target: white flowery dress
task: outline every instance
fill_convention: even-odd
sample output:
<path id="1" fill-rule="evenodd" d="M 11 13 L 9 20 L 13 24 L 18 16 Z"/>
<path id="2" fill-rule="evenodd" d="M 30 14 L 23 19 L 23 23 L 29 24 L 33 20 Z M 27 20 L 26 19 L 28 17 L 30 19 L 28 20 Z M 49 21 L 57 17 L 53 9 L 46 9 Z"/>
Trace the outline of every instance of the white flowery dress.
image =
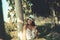
<path id="1" fill-rule="evenodd" d="M 35 32 L 33 28 L 32 32 L 28 27 L 26 31 L 26 36 L 27 40 L 34 40 L 35 36 Z"/>
<path id="2" fill-rule="evenodd" d="M 27 27 L 26 34 L 26 39 L 29 40 L 36 40 L 34 39 L 36 35 L 35 34 L 35 29 L 32 30 L 32 31 L 28 28 Z M 20 35 L 20 39 L 22 40 L 22 32 L 20 32 L 19 35 Z"/>

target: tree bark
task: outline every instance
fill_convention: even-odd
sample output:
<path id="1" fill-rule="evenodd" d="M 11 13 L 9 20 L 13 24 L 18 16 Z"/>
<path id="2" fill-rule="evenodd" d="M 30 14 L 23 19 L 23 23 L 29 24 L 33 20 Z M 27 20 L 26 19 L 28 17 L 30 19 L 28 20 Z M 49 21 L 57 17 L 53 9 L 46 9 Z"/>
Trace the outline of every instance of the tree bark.
<path id="1" fill-rule="evenodd" d="M 53 18 L 54 22 L 55 23 L 57 24 L 58 23 L 58 19 L 56 15 L 56 13 L 54 9 L 52 9 L 53 16 L 54 20 Z"/>
<path id="2" fill-rule="evenodd" d="M 22 8 L 22 0 L 15 0 L 15 6 L 16 16 L 18 20 L 16 21 L 21 20 L 23 21 L 23 17 Z M 20 40 L 22 39 L 19 37 L 20 36 L 22 35 L 19 35 L 20 32 L 22 32 L 23 26 L 23 24 L 19 22 L 17 22 L 18 34 L 18 38 Z"/>

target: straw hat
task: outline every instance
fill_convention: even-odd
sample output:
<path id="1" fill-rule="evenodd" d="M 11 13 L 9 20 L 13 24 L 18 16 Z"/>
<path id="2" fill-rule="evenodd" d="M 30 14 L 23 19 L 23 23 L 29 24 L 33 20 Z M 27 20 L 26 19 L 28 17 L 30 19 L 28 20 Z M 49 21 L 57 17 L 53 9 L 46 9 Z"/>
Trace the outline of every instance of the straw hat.
<path id="1" fill-rule="evenodd" d="M 30 20 L 35 21 L 34 18 L 34 17 L 35 16 L 31 15 L 26 19 Z"/>

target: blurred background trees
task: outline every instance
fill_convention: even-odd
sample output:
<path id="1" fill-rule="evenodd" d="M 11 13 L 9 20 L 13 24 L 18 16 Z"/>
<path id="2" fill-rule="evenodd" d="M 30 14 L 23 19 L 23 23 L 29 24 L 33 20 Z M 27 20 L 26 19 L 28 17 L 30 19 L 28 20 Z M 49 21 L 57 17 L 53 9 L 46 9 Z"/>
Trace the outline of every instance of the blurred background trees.
<path id="1" fill-rule="evenodd" d="M 39 25 L 39 26 L 45 26 L 45 27 L 41 27 L 42 28 L 42 31 L 39 31 L 42 32 L 43 35 L 45 33 L 46 34 L 48 31 L 46 32 L 46 30 L 44 28 L 46 28 L 48 30 L 49 29 L 49 32 L 51 29 L 48 28 L 53 28 L 55 26 L 55 24 L 60 24 L 60 0 L 21 0 L 22 1 L 22 8 L 23 10 L 22 11 L 24 16 L 24 22 L 27 16 L 28 17 L 29 15 L 34 15 L 34 18 L 35 18 L 35 23 L 36 23 L 36 25 Z M 6 0 L 8 2 L 10 9 L 8 9 L 9 12 L 8 12 L 8 17 L 10 19 L 10 23 L 8 23 L 7 24 L 5 23 L 5 25 L 7 29 L 6 30 L 8 30 L 8 34 L 10 30 L 10 33 L 14 30 L 16 34 L 17 33 L 17 25 L 16 24 L 15 0 Z M 9 35 L 13 35 L 13 34 L 9 34 Z M 41 30 L 41 29 L 38 29 Z M 51 25 L 49 26 L 49 25 Z M 47 25 L 48 25 L 48 26 Z M 45 31 L 44 31 L 45 30 Z M 43 31 L 43 32 L 42 31 Z"/>

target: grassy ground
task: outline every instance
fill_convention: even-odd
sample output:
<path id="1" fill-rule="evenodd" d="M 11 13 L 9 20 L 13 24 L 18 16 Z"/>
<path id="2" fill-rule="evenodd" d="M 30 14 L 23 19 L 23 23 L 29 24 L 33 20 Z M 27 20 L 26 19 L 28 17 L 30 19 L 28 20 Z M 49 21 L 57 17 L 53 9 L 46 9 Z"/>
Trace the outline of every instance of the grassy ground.
<path id="1" fill-rule="evenodd" d="M 50 24 L 51 20 L 50 18 L 37 18 L 35 19 L 35 22 L 38 27 L 37 28 L 39 33 L 39 36 L 38 36 L 39 38 L 36 38 L 36 40 L 50 40 L 51 39 L 51 40 L 55 40 L 56 39 L 56 40 L 58 39 L 58 40 L 60 40 L 59 38 L 60 36 L 58 36 L 59 33 L 57 32 L 57 30 L 59 27 L 57 29 L 56 28 L 53 28 L 54 25 L 53 24 Z M 5 28 L 6 28 L 6 31 L 8 35 L 11 36 L 11 40 L 18 40 L 18 35 L 17 34 L 18 33 L 17 30 L 14 29 L 17 29 L 16 24 L 14 24 L 13 25 L 9 23 L 5 23 Z M 55 33 L 52 33 L 56 31 L 57 33 L 55 37 Z M 56 25 L 55 27 L 57 27 Z M 49 36 L 47 36 L 49 34 Z M 53 39 L 54 37 L 55 39 Z M 54 29 L 54 30 L 51 30 Z M 53 31 L 51 32 L 51 31 Z M 57 36 L 57 38 L 56 37 Z M 52 35 L 52 36 L 51 35 Z M 52 38 L 51 37 L 52 37 Z"/>

